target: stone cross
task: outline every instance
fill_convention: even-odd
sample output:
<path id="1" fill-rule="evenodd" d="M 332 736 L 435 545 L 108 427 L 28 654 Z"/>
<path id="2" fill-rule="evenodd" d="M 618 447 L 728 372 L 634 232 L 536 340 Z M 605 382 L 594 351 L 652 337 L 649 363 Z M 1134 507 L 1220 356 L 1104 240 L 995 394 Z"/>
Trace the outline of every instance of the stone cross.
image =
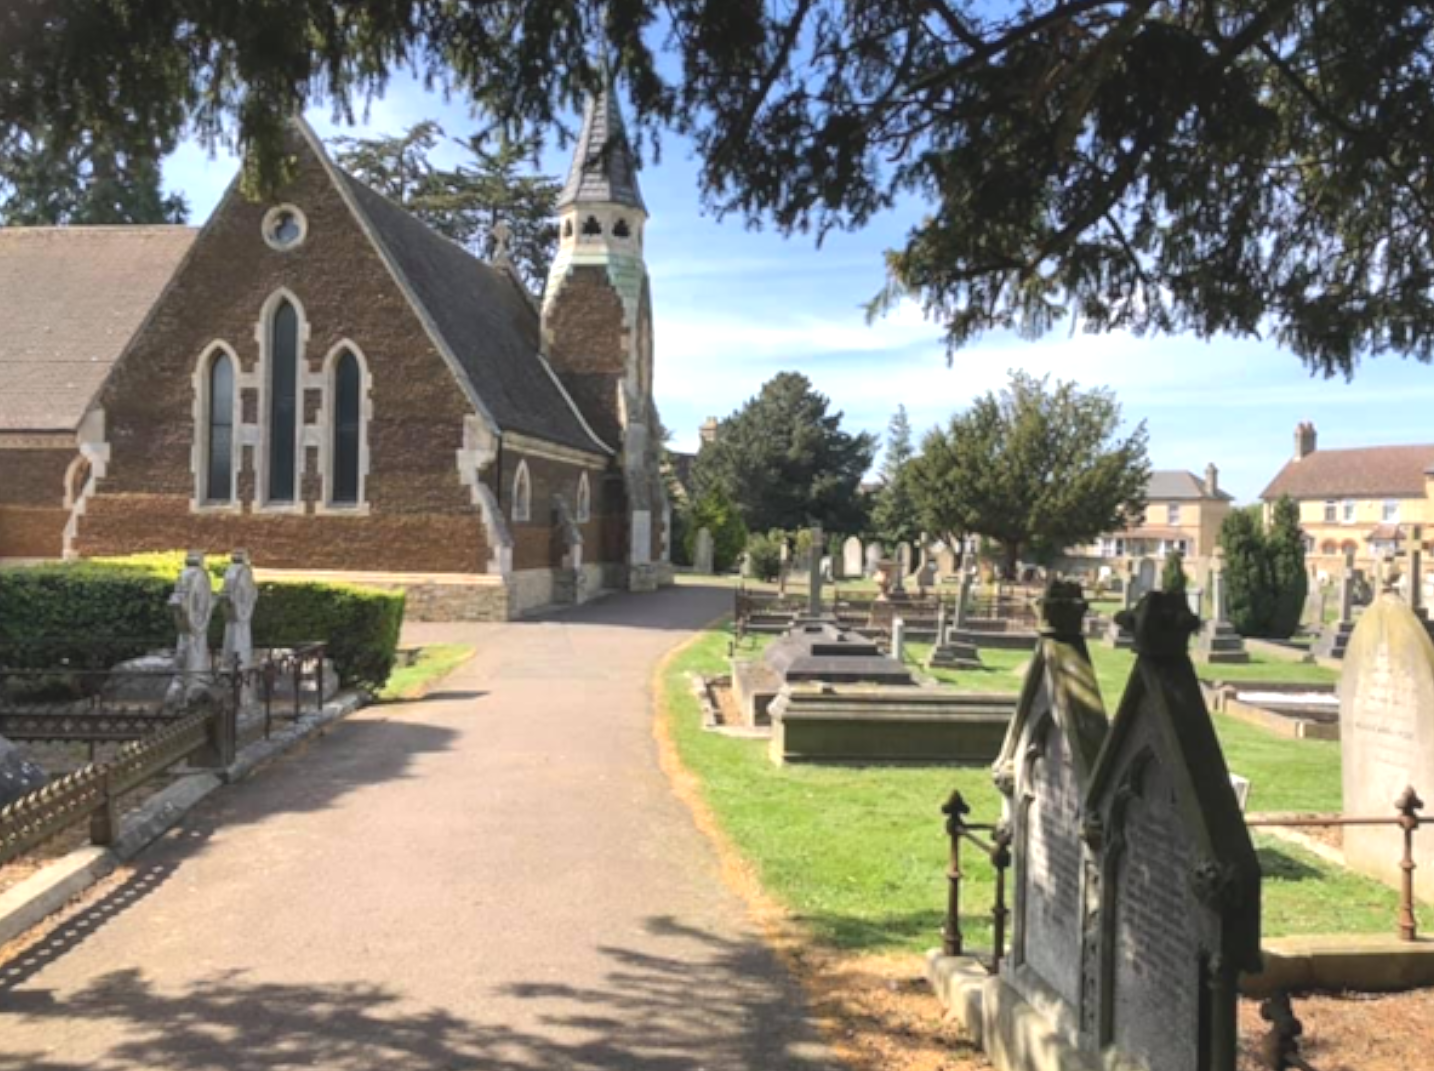
<path id="1" fill-rule="evenodd" d="M 808 615 L 813 618 L 820 616 L 822 611 L 822 587 L 823 581 L 822 562 L 823 531 L 821 525 L 813 525 L 810 530 L 811 546 L 809 557 L 809 594 Z"/>
<path id="2" fill-rule="evenodd" d="M 246 551 L 238 550 L 231 555 L 231 565 L 226 569 L 220 599 L 225 619 L 225 626 L 222 652 L 222 668 L 226 671 L 250 671 L 255 663 L 252 633 L 252 621 L 259 594 Z M 253 684 L 246 673 L 242 688 L 242 705 L 247 708 L 253 700 Z"/>
<path id="3" fill-rule="evenodd" d="M 710 575 L 714 573 L 714 541 L 710 528 L 702 527 L 697 532 L 694 543 L 693 566 L 696 573 L 700 575 Z"/>
<path id="4" fill-rule="evenodd" d="M 186 702 L 207 690 L 208 682 L 206 678 L 210 665 L 208 630 L 213 608 L 213 594 L 202 552 L 190 551 L 186 557 L 186 564 L 177 581 L 175 589 L 168 602 L 177 630 L 175 660 L 176 676 L 171 685 L 167 701 Z"/>
<path id="5" fill-rule="evenodd" d="M 1124 579 L 1122 596 L 1123 610 L 1130 611 L 1137 601 L 1136 584 L 1138 573 L 1136 564 L 1132 561 L 1127 568 L 1126 575 Z"/>

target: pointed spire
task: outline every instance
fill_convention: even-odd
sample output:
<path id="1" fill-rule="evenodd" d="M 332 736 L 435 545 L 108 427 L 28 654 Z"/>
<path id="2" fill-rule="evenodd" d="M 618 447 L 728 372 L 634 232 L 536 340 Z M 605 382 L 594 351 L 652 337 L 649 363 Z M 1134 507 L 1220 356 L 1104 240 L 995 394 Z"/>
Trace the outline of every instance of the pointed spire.
<path id="1" fill-rule="evenodd" d="M 587 203 L 623 204 L 646 212 L 637 179 L 636 168 L 619 109 L 606 83 L 600 94 L 587 100 L 581 132 L 575 146 L 572 165 L 564 188 L 558 200 L 558 209 L 574 204 Z"/>

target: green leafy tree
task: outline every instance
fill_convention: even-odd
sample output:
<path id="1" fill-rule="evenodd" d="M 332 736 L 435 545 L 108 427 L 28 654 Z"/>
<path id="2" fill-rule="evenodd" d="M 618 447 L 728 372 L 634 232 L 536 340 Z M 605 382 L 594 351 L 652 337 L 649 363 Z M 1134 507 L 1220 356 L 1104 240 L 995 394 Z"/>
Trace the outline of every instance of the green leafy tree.
<path id="1" fill-rule="evenodd" d="M 1163 566 L 1161 582 L 1161 590 L 1168 593 L 1184 594 L 1187 590 L 1187 579 L 1184 567 L 1184 554 L 1178 549 L 1174 549 L 1166 556 Z"/>
<path id="2" fill-rule="evenodd" d="M 817 522 L 830 531 L 860 531 L 866 522 L 859 485 L 875 453 L 875 439 L 867 433 L 851 434 L 841 429 L 842 413 L 829 413 L 829 401 L 800 373 L 784 372 L 765 383 L 758 394 L 720 424 L 716 440 L 703 446 L 694 464 L 693 481 L 699 496 L 719 487 L 736 504 L 749 530 L 798 530 Z"/>
<path id="3" fill-rule="evenodd" d="M 875 493 L 871 513 L 871 531 L 884 545 L 893 547 L 902 542 L 915 543 L 922 533 L 921 515 L 912 487 L 910 463 L 915 453 L 910 422 L 905 407 L 901 404 L 889 423 L 886 446 L 880 472 L 881 488 Z"/>
<path id="4" fill-rule="evenodd" d="M 1305 538 L 1300 522 L 1298 505 L 1288 496 L 1282 496 L 1273 507 L 1270 525 L 1265 537 L 1265 547 L 1268 563 L 1268 576 L 1272 587 L 1271 596 L 1272 608 L 1269 636 L 1288 640 L 1299 628 L 1309 585 L 1305 556 Z"/>
<path id="5" fill-rule="evenodd" d="M 150 224 L 185 223 L 189 211 L 184 196 L 163 191 L 160 161 L 173 147 L 172 140 L 145 141 L 120 130 L 96 131 L 74 141 L 59 140 L 46 131 L 39 133 L 16 129 L 0 139 L 0 225 L 19 226 Z"/>
<path id="6" fill-rule="evenodd" d="M 925 437 L 922 454 L 910 465 L 919 503 L 932 519 L 932 531 L 979 534 L 1000 543 L 1003 575 L 1014 577 L 1017 562 L 1030 552 L 1079 544 L 1122 526 L 1125 517 L 1141 512 L 1149 473 L 1146 429 L 1143 421 L 1128 434 L 1120 435 L 1121 411 L 1111 391 L 1103 389 L 1082 390 L 1075 384 L 1013 372 L 1005 389 L 976 398 L 969 409 Z"/>
<path id="7" fill-rule="evenodd" d="M 1258 506 L 1232 510 L 1222 523 L 1218 541 L 1224 552 L 1223 577 L 1229 621 L 1240 634 L 1246 636 L 1270 636 L 1275 611 L 1268 557 Z"/>
<path id="8" fill-rule="evenodd" d="M 501 221 L 509 227 L 508 254 L 529 289 L 540 292 L 557 245 L 558 231 L 554 218 L 555 205 L 562 183 L 533 171 L 539 148 L 538 141 L 480 134 L 451 141 L 461 151 L 462 161 L 454 168 L 440 168 L 433 161 L 433 153 L 446 141 L 439 123 L 426 119 L 400 134 L 363 138 L 336 138 L 333 143 L 337 162 L 361 181 L 403 206 L 444 235 L 486 257 L 494 251 L 492 230 Z"/>
<path id="9" fill-rule="evenodd" d="M 188 122 L 210 141 L 237 132 L 252 189 L 272 188 L 286 175 L 283 124 L 295 110 L 321 102 L 349 118 L 402 68 L 469 100 L 506 128 L 549 128 L 615 67 L 628 91 L 639 140 L 666 125 L 694 137 L 708 204 L 795 232 L 861 227 L 902 194 L 923 198 L 931 210 L 888 257 L 894 297 L 912 294 L 946 326 L 952 347 L 997 328 L 1038 335 L 1065 318 L 1088 329 L 1273 335 L 1318 370 L 1347 373 L 1364 354 L 1434 355 L 1434 248 L 1427 177 L 1434 168 L 1434 95 L 1428 91 L 1434 32 L 1422 6 L 1403 0 L 1226 0 L 1220 4 L 1141 0 L 1031 0 L 1017 5 L 948 0 L 733 0 L 489 0 L 481 5 L 434 0 L 233 0 L 223 3 L 28 0 L 0 13 L 0 128 L 54 126 L 62 140 L 127 123 L 145 137 L 172 136 Z"/>
<path id="10" fill-rule="evenodd" d="M 694 560 L 697 532 L 704 527 L 712 533 L 714 568 L 721 573 L 734 565 L 748 541 L 748 531 L 734 503 L 720 487 L 712 487 L 692 505 L 686 524 L 685 547 L 689 564 Z"/>

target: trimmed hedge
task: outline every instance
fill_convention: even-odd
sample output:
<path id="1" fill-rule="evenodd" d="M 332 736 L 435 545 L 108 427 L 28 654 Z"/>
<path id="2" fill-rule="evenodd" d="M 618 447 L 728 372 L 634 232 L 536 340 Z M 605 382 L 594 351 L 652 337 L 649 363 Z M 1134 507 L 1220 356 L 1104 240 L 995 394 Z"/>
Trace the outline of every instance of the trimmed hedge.
<path id="1" fill-rule="evenodd" d="M 16 666 L 25 660 L 25 644 L 45 639 L 44 651 L 32 651 L 53 665 L 62 659 L 89 665 L 97 648 L 111 664 L 174 642 L 174 623 L 167 603 L 185 558 L 181 551 L 121 558 L 0 570 L 0 646 L 13 645 L 9 659 Z M 392 669 L 404 614 L 405 595 L 344 584 L 303 582 L 262 582 L 252 630 L 256 647 L 284 647 L 310 641 L 324 641 L 341 682 L 375 691 L 385 683 Z M 216 590 L 230 561 L 216 556 L 206 562 Z M 223 616 L 217 611 L 211 624 L 211 645 L 222 641 Z"/>

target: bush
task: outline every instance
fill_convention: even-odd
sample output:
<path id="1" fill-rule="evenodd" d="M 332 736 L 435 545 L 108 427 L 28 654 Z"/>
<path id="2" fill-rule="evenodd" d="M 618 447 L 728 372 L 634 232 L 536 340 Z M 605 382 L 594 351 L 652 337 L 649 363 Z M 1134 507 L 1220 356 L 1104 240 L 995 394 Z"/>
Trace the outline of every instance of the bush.
<path id="1" fill-rule="evenodd" d="M 54 665 L 64 659 L 90 665 L 97 649 L 111 665 L 158 647 L 173 647 L 176 630 L 167 603 L 184 561 L 184 553 L 177 552 L 0 571 L 0 645 L 22 644 L 21 653 Z M 404 595 L 340 583 L 300 582 L 262 582 L 252 631 L 256 647 L 285 647 L 312 641 L 324 641 L 339 677 L 346 685 L 376 690 L 385 684 L 393 665 L 404 612 Z M 216 557 L 206 563 L 216 590 L 230 561 Z M 211 625 L 211 646 L 222 641 L 223 615 L 216 610 Z M 39 639 L 49 641 L 40 649 L 27 646 Z"/>
<path id="2" fill-rule="evenodd" d="M 1165 558 L 1161 581 L 1161 590 L 1167 593 L 1185 594 L 1187 590 L 1187 579 L 1184 569 L 1184 554 L 1177 549 L 1170 552 Z"/>
<path id="3" fill-rule="evenodd" d="M 705 527 L 712 533 L 714 566 L 715 572 L 724 572 L 734 565 L 748 539 L 747 529 L 734 503 L 719 487 L 709 490 L 692 505 L 686 520 L 687 529 L 684 539 L 684 548 L 689 564 L 694 560 L 696 537 L 701 528 Z"/>
<path id="4" fill-rule="evenodd" d="M 781 565 L 781 540 L 773 538 L 769 535 L 757 534 L 748 540 L 746 548 L 749 572 L 754 578 L 766 581 L 777 580 Z"/>

